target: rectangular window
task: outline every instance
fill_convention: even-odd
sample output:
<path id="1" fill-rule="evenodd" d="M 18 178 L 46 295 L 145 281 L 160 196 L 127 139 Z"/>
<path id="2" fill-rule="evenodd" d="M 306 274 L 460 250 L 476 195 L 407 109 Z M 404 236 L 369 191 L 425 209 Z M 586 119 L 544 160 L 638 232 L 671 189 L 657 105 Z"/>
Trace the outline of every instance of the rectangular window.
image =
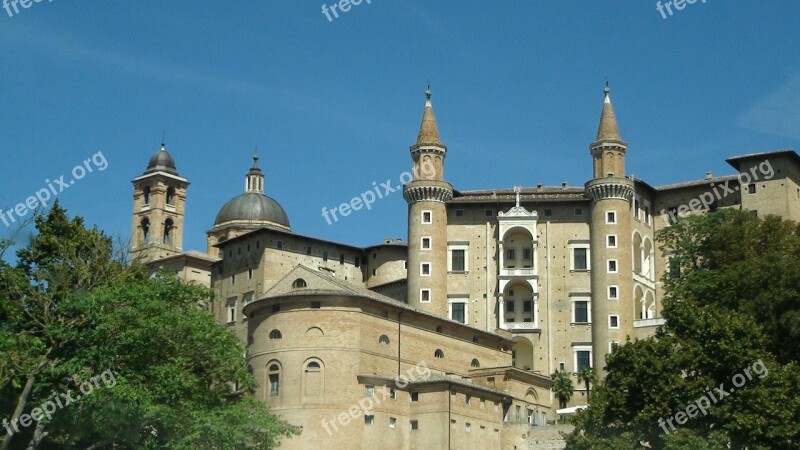
<path id="1" fill-rule="evenodd" d="M 393 429 L 396 428 L 396 418 L 392 417 L 390 417 L 389 420 L 389 428 Z"/>
<path id="2" fill-rule="evenodd" d="M 411 420 L 410 423 L 410 429 L 413 431 L 418 430 L 418 420 Z"/>
<path id="3" fill-rule="evenodd" d="M 579 271 L 588 270 L 589 266 L 589 249 L 585 247 L 574 247 L 573 250 L 573 263 L 572 270 L 577 270 Z"/>
<path id="4" fill-rule="evenodd" d="M 517 258 L 516 257 L 515 249 L 511 248 L 513 249 L 507 249 L 506 254 L 506 259 L 509 261 L 513 261 Z"/>
<path id="5" fill-rule="evenodd" d="M 581 349 L 575 351 L 576 366 L 576 372 L 580 372 L 581 369 L 586 366 L 591 366 L 590 359 L 591 361 L 591 350 L 585 350 Z"/>
<path id="6" fill-rule="evenodd" d="M 486 209 L 485 212 L 485 216 L 488 217 L 492 217 L 494 215 L 494 211 L 491 209 Z"/>
<path id="7" fill-rule="evenodd" d="M 589 323 L 589 301 L 573 301 L 573 323 Z"/>
<path id="8" fill-rule="evenodd" d="M 312 248 L 311 246 L 307 246 L 306 249 L 306 253 L 307 255 L 311 255 L 312 253 Z"/>
<path id="9" fill-rule="evenodd" d="M 328 251 L 323 251 L 323 261 L 327 261 L 328 259 Z"/>
<path id="10" fill-rule="evenodd" d="M 250 269 L 248 271 L 248 279 L 252 279 L 253 277 L 253 271 L 254 270 Z"/>
<path id="11" fill-rule="evenodd" d="M 419 398 L 419 393 L 417 392 L 412 392 L 410 395 L 410 401 L 413 402 L 418 402 Z"/>
<path id="12" fill-rule="evenodd" d="M 756 194 L 757 190 L 757 187 L 755 183 L 752 183 L 747 186 L 747 190 L 748 194 Z"/>
<path id="13" fill-rule="evenodd" d="M 463 272 L 466 270 L 465 259 L 465 250 L 461 249 L 456 249 L 451 251 L 451 270 L 455 272 Z"/>
<path id="14" fill-rule="evenodd" d="M 619 343 L 614 341 L 610 341 L 612 342 L 609 342 L 609 350 L 608 348 L 609 353 L 612 353 L 615 349 L 619 347 Z"/>
<path id="15" fill-rule="evenodd" d="M 533 302 L 529 300 L 523 302 L 523 311 L 526 312 L 532 312 L 532 308 Z"/>
<path id="16" fill-rule="evenodd" d="M 269 393 L 270 396 L 278 396 L 279 394 L 279 375 L 277 374 L 270 374 L 269 377 L 270 390 Z"/>
<path id="17" fill-rule="evenodd" d="M 429 263 L 421 263 L 421 265 L 420 272 L 422 276 L 430 276 L 431 274 L 431 264 Z"/>
<path id="18" fill-rule="evenodd" d="M 617 315 L 610 315 L 609 318 L 609 328 L 614 329 L 619 329 L 619 316 Z"/>
<path id="19" fill-rule="evenodd" d="M 421 249 L 423 250 L 427 250 L 431 249 L 431 238 L 429 237 L 425 237 L 421 238 Z"/>
<path id="20" fill-rule="evenodd" d="M 545 209 L 544 212 L 545 217 L 551 217 L 552 215 L 552 209 Z"/>
<path id="21" fill-rule="evenodd" d="M 615 235 L 607 235 L 607 248 L 617 248 L 617 236 Z"/>
<path id="22" fill-rule="evenodd" d="M 421 223 L 424 224 L 431 224 L 432 222 L 432 212 L 430 211 L 423 211 L 421 214 Z"/>
<path id="23" fill-rule="evenodd" d="M 464 324 L 466 324 L 466 303 L 460 302 L 454 302 L 450 304 L 451 312 L 450 310 L 451 320 Z"/>
<path id="24" fill-rule="evenodd" d="M 522 259 L 526 261 L 530 261 L 532 257 L 532 249 L 526 249 L 528 248 L 522 250 Z"/>
<path id="25" fill-rule="evenodd" d="M 608 265 L 608 273 L 617 273 L 618 271 L 618 267 L 617 260 L 613 259 L 611 259 L 607 261 Z"/>
<path id="26" fill-rule="evenodd" d="M 344 254 L 340 254 L 339 262 L 340 264 L 344 264 L 345 258 Z"/>
<path id="27" fill-rule="evenodd" d="M 579 208 L 575 209 L 574 214 L 576 216 L 582 216 L 583 214 L 583 210 L 584 209 Z"/>
<path id="28" fill-rule="evenodd" d="M 231 283 L 232 285 L 235 284 L 236 279 L 236 275 L 234 274 L 232 274 L 231 277 Z"/>
<path id="29" fill-rule="evenodd" d="M 619 298 L 619 290 L 618 286 L 608 286 L 608 294 L 607 298 L 610 300 L 618 300 Z"/>
<path id="30" fill-rule="evenodd" d="M 513 300 L 507 300 L 506 303 L 506 312 L 514 312 L 515 310 L 515 304 Z"/>
<path id="31" fill-rule="evenodd" d="M 283 244 L 284 244 L 282 240 L 278 240 L 276 244 L 277 249 L 283 249 Z"/>
<path id="32" fill-rule="evenodd" d="M 227 310 L 227 322 L 232 323 L 236 322 L 236 304 L 237 300 L 234 296 L 234 298 L 230 298 L 227 302 L 226 306 Z"/>
<path id="33" fill-rule="evenodd" d="M 317 301 L 313 301 L 315 302 L 311 302 L 311 308 L 314 309 L 320 309 L 321 307 L 321 302 Z"/>
<path id="34" fill-rule="evenodd" d="M 464 210 L 462 209 L 457 209 L 455 212 L 456 217 L 462 217 L 464 214 Z"/>
<path id="35" fill-rule="evenodd" d="M 420 294 L 420 301 L 424 303 L 430 302 L 430 289 L 421 289 Z"/>
<path id="36" fill-rule="evenodd" d="M 373 425 L 374 421 L 374 415 L 365 415 L 364 418 L 365 425 L 369 426 Z"/>
<path id="37" fill-rule="evenodd" d="M 615 224 L 617 223 L 616 216 L 616 212 L 612 211 L 608 211 L 607 213 L 606 211 L 606 224 Z"/>
<path id="38" fill-rule="evenodd" d="M 469 433 L 470 431 L 471 433 L 471 423 L 466 423 L 465 426 L 465 431 Z"/>
<path id="39" fill-rule="evenodd" d="M 365 395 L 368 397 L 374 397 L 374 385 L 366 385 L 365 388 Z"/>

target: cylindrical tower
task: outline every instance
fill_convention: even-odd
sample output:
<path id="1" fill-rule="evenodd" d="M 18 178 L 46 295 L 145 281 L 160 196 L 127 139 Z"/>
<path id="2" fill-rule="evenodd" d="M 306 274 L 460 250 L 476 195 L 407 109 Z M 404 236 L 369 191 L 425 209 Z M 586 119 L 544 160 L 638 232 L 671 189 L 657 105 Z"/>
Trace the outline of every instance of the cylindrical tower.
<path id="1" fill-rule="evenodd" d="M 444 160 L 448 149 L 441 143 L 431 101 L 431 92 L 429 87 L 426 93 L 426 102 L 417 142 L 410 147 L 413 164 L 413 180 L 404 186 L 403 195 L 409 206 L 408 213 L 408 302 L 411 306 L 446 318 L 448 312 L 447 293 L 447 220 L 446 202 L 452 199 L 453 193 L 452 186 L 444 180 Z"/>
<path id="2" fill-rule="evenodd" d="M 597 138 L 590 146 L 594 168 L 594 179 L 585 184 L 586 193 L 592 200 L 590 217 L 592 314 L 592 352 L 593 366 L 600 377 L 604 375 L 605 357 L 613 343 L 623 343 L 633 330 L 633 301 L 632 258 L 631 203 L 634 193 L 633 181 L 625 176 L 625 159 L 627 144 L 621 139 L 610 98 L 610 90 L 606 84 L 604 103 Z"/>

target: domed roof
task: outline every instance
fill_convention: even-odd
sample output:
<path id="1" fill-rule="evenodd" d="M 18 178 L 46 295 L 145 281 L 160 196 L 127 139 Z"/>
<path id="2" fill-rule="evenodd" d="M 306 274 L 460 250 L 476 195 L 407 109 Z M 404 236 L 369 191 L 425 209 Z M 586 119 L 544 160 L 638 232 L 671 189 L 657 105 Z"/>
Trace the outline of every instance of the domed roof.
<path id="1" fill-rule="evenodd" d="M 177 175 L 178 174 L 173 157 L 170 153 L 166 151 L 166 147 L 162 143 L 161 149 L 152 155 L 148 163 L 145 173 L 149 173 L 159 171 L 161 171 Z"/>
<path id="2" fill-rule="evenodd" d="M 231 221 L 241 221 L 270 222 L 290 228 L 289 221 L 285 211 L 277 201 L 259 192 L 248 192 L 232 199 L 223 206 L 217 215 L 215 221 L 215 226 Z"/>

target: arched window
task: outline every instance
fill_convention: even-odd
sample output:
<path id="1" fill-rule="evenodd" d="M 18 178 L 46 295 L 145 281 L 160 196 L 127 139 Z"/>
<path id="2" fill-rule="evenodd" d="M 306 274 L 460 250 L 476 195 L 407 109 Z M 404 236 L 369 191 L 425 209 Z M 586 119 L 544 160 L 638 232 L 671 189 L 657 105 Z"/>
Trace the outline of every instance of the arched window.
<path id="1" fill-rule="evenodd" d="M 174 227 L 174 223 L 173 223 L 172 219 L 167 219 L 164 224 L 164 228 L 163 241 L 164 244 L 170 244 L 171 242 L 171 234 Z"/>
<path id="2" fill-rule="evenodd" d="M 479 360 L 477 359 L 473 359 L 471 363 L 471 367 L 474 368 L 479 368 L 480 366 Z"/>
<path id="3" fill-rule="evenodd" d="M 293 282 L 292 287 L 296 289 L 299 288 L 303 288 L 307 287 L 307 284 L 305 280 L 301 278 L 298 278 Z"/>
<path id="4" fill-rule="evenodd" d="M 390 342 L 390 341 L 388 337 L 389 336 L 383 335 L 379 337 L 379 343 L 384 346 L 388 346 Z"/>
<path id="5" fill-rule="evenodd" d="M 434 354 L 434 357 L 438 359 L 442 359 L 444 358 L 444 354 L 442 350 L 441 349 L 437 349 Z"/>
<path id="6" fill-rule="evenodd" d="M 273 329 L 269 334 L 269 339 L 271 340 L 282 339 L 282 335 L 280 331 L 276 329 Z"/>
<path id="7" fill-rule="evenodd" d="M 166 196 L 166 203 L 169 205 L 174 205 L 175 188 L 170 187 L 167 189 Z"/>
<path id="8" fill-rule="evenodd" d="M 140 223 L 142 232 L 142 242 L 146 244 L 147 243 L 149 242 L 150 232 L 150 223 L 148 218 L 143 218 Z"/>
<path id="9" fill-rule="evenodd" d="M 304 364 L 304 369 L 302 375 L 302 402 L 315 404 L 324 403 L 325 388 L 324 363 L 317 358 L 309 358 Z"/>
<path id="10" fill-rule="evenodd" d="M 149 186 L 145 186 L 143 190 L 143 200 L 145 205 L 147 205 L 150 203 L 151 193 L 151 189 Z"/>
<path id="11" fill-rule="evenodd" d="M 281 371 L 279 363 L 272 363 L 268 365 L 269 394 L 267 394 L 271 397 L 279 395 L 280 391 L 280 373 Z"/>

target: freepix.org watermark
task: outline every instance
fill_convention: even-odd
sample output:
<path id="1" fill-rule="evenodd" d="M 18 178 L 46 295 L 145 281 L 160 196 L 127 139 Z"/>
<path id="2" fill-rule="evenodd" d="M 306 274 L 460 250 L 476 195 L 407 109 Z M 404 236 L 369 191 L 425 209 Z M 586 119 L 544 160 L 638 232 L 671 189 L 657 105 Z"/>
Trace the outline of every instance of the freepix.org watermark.
<path id="1" fill-rule="evenodd" d="M 420 162 L 420 169 L 422 173 L 422 177 L 420 177 L 416 165 L 413 170 L 415 173 L 407 172 L 402 173 L 399 178 L 400 185 L 392 187 L 392 180 L 388 179 L 382 183 L 372 182 L 373 189 L 364 192 L 358 196 L 354 197 L 347 203 L 343 203 L 329 210 L 325 207 L 322 208 L 322 215 L 329 225 L 339 220 L 337 214 L 342 217 L 347 217 L 354 211 L 358 211 L 365 207 L 369 211 L 376 200 L 385 198 L 395 192 L 403 190 L 403 185 L 415 179 L 432 179 L 436 174 L 435 165 L 428 160 Z"/>
<path id="2" fill-rule="evenodd" d="M 663 418 L 659 418 L 658 422 L 660 427 L 668 434 L 676 430 L 673 424 L 673 420 L 679 425 L 683 425 L 687 423 L 689 419 L 697 417 L 701 412 L 704 417 L 712 405 L 716 404 L 726 397 L 734 393 L 736 388 L 740 388 L 753 379 L 756 374 L 761 380 L 768 375 L 768 370 L 761 359 L 746 368 L 742 372 L 733 376 L 731 381 L 734 387 L 726 390 L 722 382 L 718 386 L 708 390 L 705 394 L 686 407 L 685 410 L 678 412 L 664 420 Z M 666 428 L 667 423 L 671 429 Z"/>
<path id="3" fill-rule="evenodd" d="M 698 2 L 698 0 L 669 0 L 665 2 L 657 1 L 656 8 L 665 20 L 666 19 L 674 14 L 672 8 L 674 7 L 676 11 L 681 11 L 686 8 L 687 5 L 692 5 Z M 703 4 L 707 3 L 707 0 L 700 0 Z"/>
<path id="4" fill-rule="evenodd" d="M 347 426 L 350 422 L 359 418 L 362 414 L 366 416 L 371 412 L 374 407 L 380 405 L 383 401 L 395 398 L 396 392 L 386 386 L 383 386 L 379 389 L 372 388 L 372 392 L 347 409 L 336 416 L 331 420 L 322 418 L 321 424 L 328 434 L 330 436 L 339 431 L 337 424 L 343 427 Z M 405 374 L 398 375 L 394 380 L 395 385 L 400 389 L 404 389 L 412 382 L 428 380 L 432 373 L 424 360 L 415 366 L 408 368 Z"/>
<path id="5" fill-rule="evenodd" d="M 685 217 L 694 211 L 698 211 L 709 210 L 712 205 L 731 194 L 748 189 L 750 185 L 760 180 L 768 180 L 774 177 L 775 172 L 769 160 L 765 160 L 756 166 L 751 167 L 749 171 L 739 173 L 737 180 L 729 180 L 719 184 L 711 183 L 711 189 L 692 199 L 687 203 L 671 209 L 668 213 L 663 209 L 659 212 L 668 225 L 675 222 L 679 218 Z M 729 185 L 733 182 L 734 186 Z"/>
<path id="6" fill-rule="evenodd" d="M 74 184 L 77 180 L 81 180 L 88 174 L 92 173 L 95 168 L 99 171 L 103 171 L 108 167 L 108 163 L 101 150 L 100 151 L 73 168 L 71 172 L 73 178 L 65 182 L 65 174 L 53 180 L 47 179 L 45 181 L 46 186 L 38 190 L 35 194 L 30 196 L 22 203 L 17 204 L 14 208 L 4 211 L 0 208 L 0 219 L 8 228 L 18 219 L 22 219 L 30 211 L 35 209 L 40 206 L 46 208 L 49 204 L 50 200 L 54 198 Z"/>
<path id="7" fill-rule="evenodd" d="M 28 427 L 45 419 L 51 420 L 54 413 L 92 394 L 95 390 L 101 388 L 101 380 L 104 388 L 113 388 L 117 383 L 115 376 L 110 368 L 98 375 L 94 376 L 80 384 L 79 389 L 83 396 L 79 394 L 73 394 L 73 390 L 69 390 L 65 393 L 55 394 L 39 406 L 32 409 L 30 414 L 22 414 L 19 418 L 15 418 L 9 421 L 7 417 L 3 419 L 2 424 L 9 436 L 13 436 L 16 433 L 20 433 L 20 430 Z"/>
<path id="8" fill-rule="evenodd" d="M 20 6 L 25 9 L 29 8 L 35 3 L 40 3 L 44 0 L 3 0 L 3 8 L 7 12 L 9 17 L 13 17 L 15 13 L 16 14 L 20 14 Z M 48 0 L 48 2 L 52 2 L 54 0 Z M 11 12 L 13 7 L 13 13 Z"/>
<path id="9" fill-rule="evenodd" d="M 334 3 L 329 6 L 325 4 L 322 5 L 322 12 L 328 19 L 329 23 L 333 21 L 335 18 L 339 19 L 339 14 L 337 11 L 337 7 L 342 14 L 349 12 L 352 6 L 358 6 L 364 3 L 368 4 L 372 4 L 372 0 L 341 0 Z"/>

